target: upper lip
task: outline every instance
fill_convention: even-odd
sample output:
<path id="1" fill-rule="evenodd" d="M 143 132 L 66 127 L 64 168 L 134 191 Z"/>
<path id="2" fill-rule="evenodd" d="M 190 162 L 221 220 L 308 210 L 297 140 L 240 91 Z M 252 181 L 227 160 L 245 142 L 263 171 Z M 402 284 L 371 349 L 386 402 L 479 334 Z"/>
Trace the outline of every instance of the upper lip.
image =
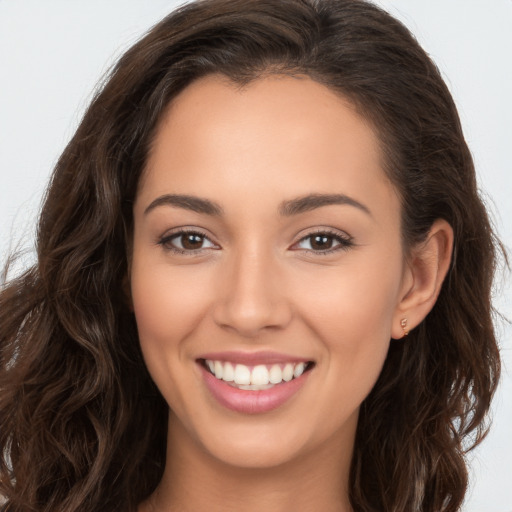
<path id="1" fill-rule="evenodd" d="M 213 352 L 201 355 L 198 359 L 203 360 L 221 361 L 242 364 L 249 366 L 254 366 L 260 364 L 298 363 L 312 361 L 311 359 L 287 354 L 270 351 L 251 352 L 233 351 L 224 351 L 222 352 Z"/>

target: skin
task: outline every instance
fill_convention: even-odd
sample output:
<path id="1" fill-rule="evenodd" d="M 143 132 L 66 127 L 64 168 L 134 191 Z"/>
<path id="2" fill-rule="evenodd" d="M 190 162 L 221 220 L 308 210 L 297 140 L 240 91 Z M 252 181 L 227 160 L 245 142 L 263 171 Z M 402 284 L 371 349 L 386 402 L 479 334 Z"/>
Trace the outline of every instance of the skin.
<path id="1" fill-rule="evenodd" d="M 449 263 L 453 232 L 444 221 L 436 221 L 426 242 L 408 253 L 401 245 L 399 197 L 384 172 L 377 135 L 347 100 L 308 78 L 275 76 L 260 78 L 241 90 L 221 76 L 209 76 L 193 83 L 174 100 L 160 123 L 134 206 L 134 233 L 130 275 L 131 295 L 144 358 L 154 380 L 170 407 L 167 466 L 160 487 L 139 511 L 261 511 L 350 511 L 348 477 L 360 404 L 372 389 L 384 362 L 391 338 L 402 338 L 401 319 L 407 318 L 409 330 L 419 323 L 433 306 Z M 206 389 L 196 359 L 206 352 L 228 350 L 247 352 L 276 351 L 316 362 L 304 386 L 287 402 L 273 411 L 252 415 L 231 411 L 220 405 Z M 353 202 L 325 205 L 283 216 L 282 203 L 313 194 L 342 194 Z M 203 214 L 158 198 L 169 194 L 193 196 L 217 203 L 223 215 Z M 183 254 L 171 251 L 184 239 L 174 235 L 184 227 L 200 233 L 197 248 Z M 314 245 L 314 234 L 326 233 L 327 252 Z"/>

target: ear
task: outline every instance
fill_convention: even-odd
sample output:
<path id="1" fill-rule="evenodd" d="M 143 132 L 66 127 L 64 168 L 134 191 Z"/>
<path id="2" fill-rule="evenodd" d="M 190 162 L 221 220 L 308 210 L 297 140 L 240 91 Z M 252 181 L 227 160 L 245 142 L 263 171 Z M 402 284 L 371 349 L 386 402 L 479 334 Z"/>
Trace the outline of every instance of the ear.
<path id="1" fill-rule="evenodd" d="M 392 337 L 396 339 L 402 338 L 411 330 L 421 323 L 433 307 L 439 295 L 443 281 L 450 267 L 453 244 L 453 230 L 449 223 L 443 219 L 438 219 L 433 224 L 425 241 L 412 248 L 409 260 L 404 275 L 400 297 L 400 301 L 397 306 L 393 320 Z"/>

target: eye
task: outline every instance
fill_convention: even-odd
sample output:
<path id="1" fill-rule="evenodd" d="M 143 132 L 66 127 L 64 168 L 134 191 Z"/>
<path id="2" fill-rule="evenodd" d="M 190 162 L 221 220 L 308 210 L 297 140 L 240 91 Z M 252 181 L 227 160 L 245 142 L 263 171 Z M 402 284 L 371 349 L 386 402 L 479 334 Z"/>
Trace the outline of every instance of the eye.
<path id="1" fill-rule="evenodd" d="M 183 230 L 163 237 L 158 243 L 168 250 L 181 254 L 198 252 L 205 249 L 216 248 L 218 247 L 204 234 L 200 232 Z"/>
<path id="2" fill-rule="evenodd" d="M 321 253 L 330 253 L 338 250 L 347 249 L 353 246 L 354 244 L 351 238 L 347 235 L 343 236 L 340 234 L 327 231 L 318 231 L 302 238 L 294 247 L 310 252 Z"/>

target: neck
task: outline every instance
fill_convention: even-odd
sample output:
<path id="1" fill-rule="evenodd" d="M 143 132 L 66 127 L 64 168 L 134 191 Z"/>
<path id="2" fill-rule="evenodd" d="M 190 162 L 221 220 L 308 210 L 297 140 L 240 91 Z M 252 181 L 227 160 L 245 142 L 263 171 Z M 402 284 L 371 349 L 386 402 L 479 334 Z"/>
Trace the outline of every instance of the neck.
<path id="1" fill-rule="evenodd" d="M 246 512 L 277 512 L 322 510 L 322 512 L 352 512 L 348 496 L 348 484 L 353 438 L 348 451 L 346 439 L 335 443 L 331 438 L 312 453 L 304 453 L 294 459 L 274 467 L 254 468 L 235 467 L 213 457 L 188 435 L 181 423 L 171 416 L 167 452 L 167 463 L 161 483 L 141 512 L 185 512 L 201 510 L 212 512 L 223 512 L 242 509 Z"/>

